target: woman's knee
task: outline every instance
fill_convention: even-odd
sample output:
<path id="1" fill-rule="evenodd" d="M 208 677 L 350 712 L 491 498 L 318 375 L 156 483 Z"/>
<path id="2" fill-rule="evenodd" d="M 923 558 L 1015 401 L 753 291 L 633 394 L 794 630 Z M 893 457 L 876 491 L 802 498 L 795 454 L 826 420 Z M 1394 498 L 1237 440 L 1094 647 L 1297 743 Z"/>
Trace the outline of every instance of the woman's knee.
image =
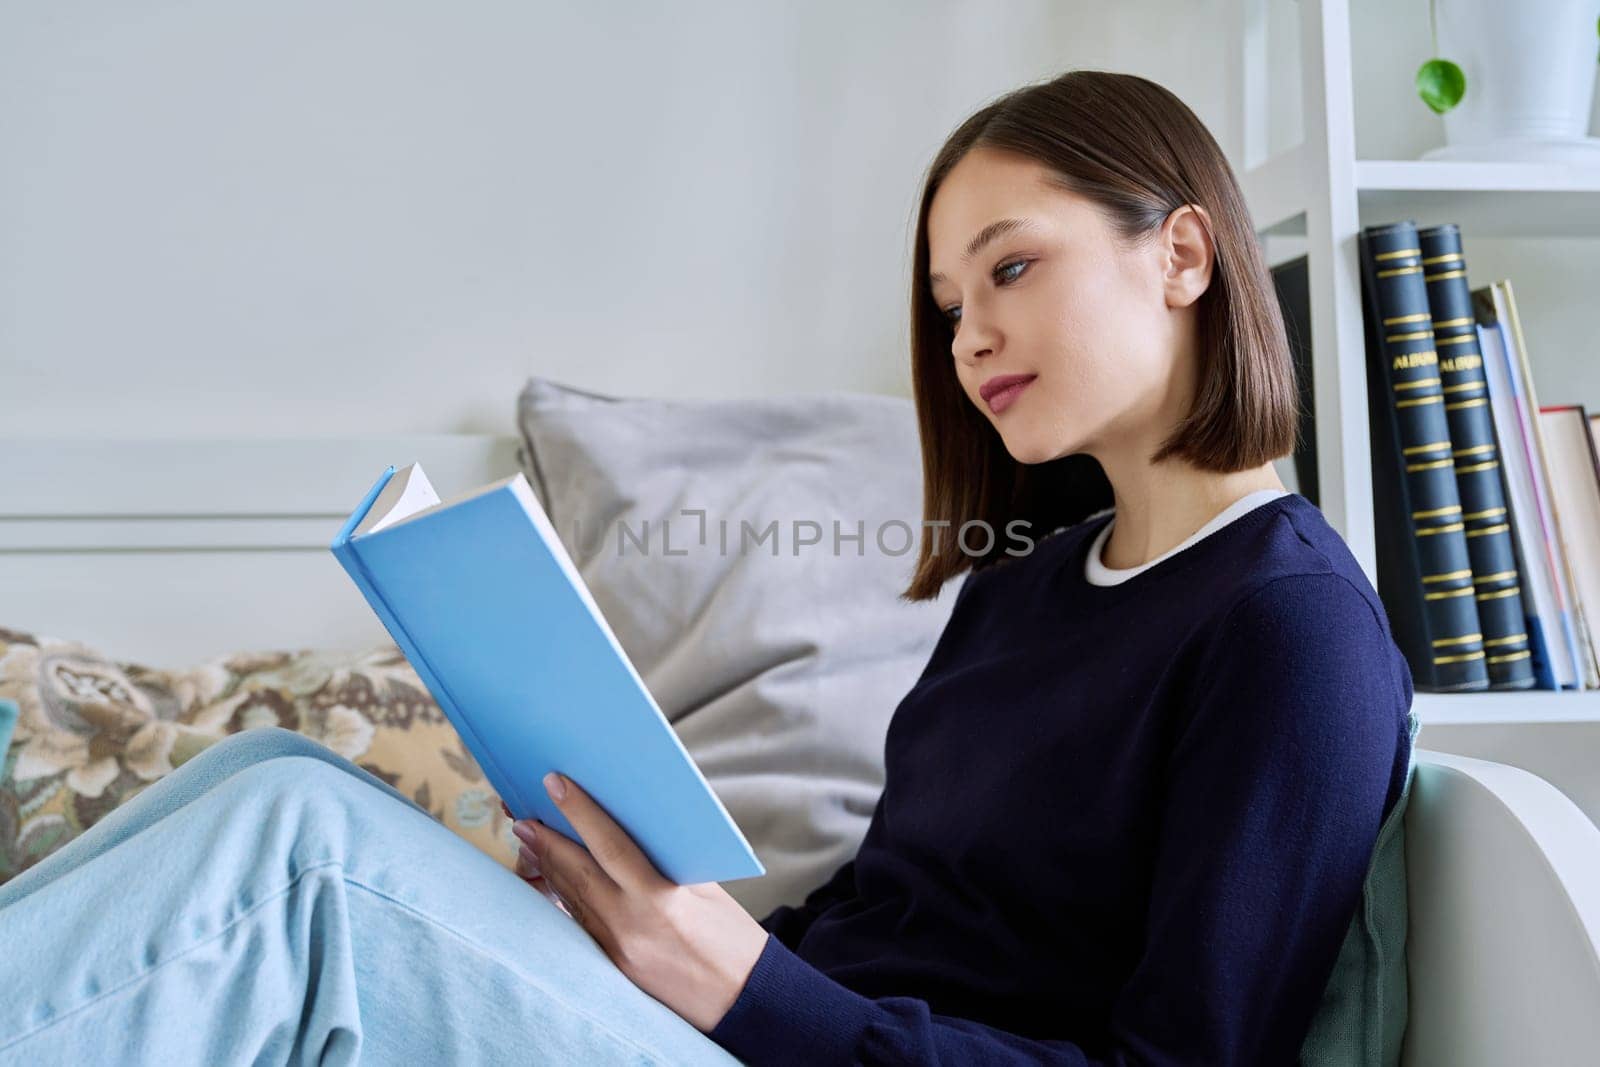
<path id="1" fill-rule="evenodd" d="M 359 824 L 370 829 L 407 810 L 431 819 L 427 812 L 388 784 L 327 749 L 317 745 L 311 750 L 275 751 L 236 770 L 225 785 L 225 805 L 237 812 L 248 811 L 257 822 L 298 825 L 301 832 L 311 834 Z"/>
<path id="2" fill-rule="evenodd" d="M 328 780 L 341 788 L 361 786 L 366 790 L 375 790 L 412 806 L 416 803 L 390 784 L 332 749 L 299 733 L 277 726 L 248 729 L 229 736 L 211 745 L 194 759 L 210 758 L 222 766 L 220 773 L 227 774 L 252 765 L 287 758 L 300 758 L 322 763 L 330 773 Z"/>
<path id="3" fill-rule="evenodd" d="M 328 788 L 361 787 L 366 790 L 375 789 L 407 803 L 414 803 L 388 783 L 322 744 L 296 732 L 280 727 L 273 726 L 252 728 L 230 735 L 214 743 L 185 763 L 181 770 L 208 780 L 212 785 L 236 776 L 253 767 L 290 760 L 295 761 L 300 774 L 315 773 L 314 764 L 322 764 L 327 773 Z M 290 773 L 285 784 L 292 788 L 297 774 Z M 275 778 L 270 772 L 264 777 Z"/>
<path id="4" fill-rule="evenodd" d="M 280 756 L 293 755 L 318 755 L 331 750 L 304 735 L 280 726 L 264 726 L 246 729 L 228 735 L 208 746 L 190 760 L 241 766 Z"/>
<path id="5" fill-rule="evenodd" d="M 231 775 L 227 787 L 231 793 L 257 801 L 279 803 L 287 801 L 310 804 L 318 807 L 343 806 L 364 798 L 373 791 L 365 776 L 351 772 L 360 770 L 327 749 L 308 749 L 296 746 L 283 749 L 270 748 L 249 752 L 256 757 L 243 764 Z"/>
<path id="6" fill-rule="evenodd" d="M 505 874 L 500 864 L 483 855 L 402 794 L 397 799 L 340 764 L 313 757 L 296 755 L 262 760 L 235 773 L 218 791 L 211 812 L 215 848 L 225 860 L 275 876 L 327 863 L 337 864 L 349 877 L 402 895 L 416 874 L 418 854 L 442 861 L 458 846 Z"/>

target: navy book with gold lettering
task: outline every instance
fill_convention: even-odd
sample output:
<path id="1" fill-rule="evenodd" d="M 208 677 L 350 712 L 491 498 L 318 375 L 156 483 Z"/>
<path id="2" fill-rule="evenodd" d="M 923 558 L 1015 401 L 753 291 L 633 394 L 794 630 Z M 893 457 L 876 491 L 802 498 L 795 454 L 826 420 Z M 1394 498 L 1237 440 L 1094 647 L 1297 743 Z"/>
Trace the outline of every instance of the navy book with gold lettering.
<path id="1" fill-rule="evenodd" d="M 1359 237 L 1363 302 L 1367 341 L 1367 370 L 1378 590 L 1390 617 L 1391 630 L 1410 667 L 1416 688 L 1437 691 L 1487 690 L 1490 683 L 1453 455 L 1417 228 L 1411 220 L 1364 228 Z"/>
<path id="2" fill-rule="evenodd" d="M 1456 224 L 1444 224 L 1417 231 L 1454 463 L 1455 477 L 1463 511 L 1462 517 L 1491 689 L 1528 689 L 1535 683 L 1521 584 L 1500 455 L 1460 231 Z"/>

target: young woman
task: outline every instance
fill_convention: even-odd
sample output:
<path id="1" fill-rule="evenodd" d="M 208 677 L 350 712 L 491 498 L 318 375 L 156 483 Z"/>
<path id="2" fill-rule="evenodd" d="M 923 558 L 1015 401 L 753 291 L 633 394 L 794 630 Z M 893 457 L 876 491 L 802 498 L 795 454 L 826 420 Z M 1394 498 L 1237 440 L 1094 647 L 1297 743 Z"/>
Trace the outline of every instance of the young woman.
<path id="1" fill-rule="evenodd" d="M 0 890 L 0 975 L 13 993 L 0 1008 L 0 1059 L 312 1060 L 393 1062 L 928 1063 L 1285 1064 L 1299 1056 L 1354 922 L 1380 829 L 1402 812 L 1412 740 L 1411 679 L 1375 594 L 1339 536 L 1307 499 L 1284 490 L 1270 462 L 1293 449 L 1297 397 L 1284 331 L 1241 196 L 1223 156 L 1198 119 L 1168 91 L 1139 77 L 1081 70 L 1007 95 L 962 123 L 932 163 L 921 202 L 912 289 L 913 376 L 922 437 L 926 520 L 950 523 L 950 537 L 926 540 L 906 596 L 925 599 L 962 575 L 952 614 L 922 675 L 894 712 L 886 741 L 886 784 L 858 853 L 802 903 L 754 920 L 719 885 L 671 886 L 575 781 L 546 783 L 582 840 L 524 823 L 520 873 L 561 902 L 529 889 L 376 778 L 293 733 L 252 730 L 212 746 Z"/>

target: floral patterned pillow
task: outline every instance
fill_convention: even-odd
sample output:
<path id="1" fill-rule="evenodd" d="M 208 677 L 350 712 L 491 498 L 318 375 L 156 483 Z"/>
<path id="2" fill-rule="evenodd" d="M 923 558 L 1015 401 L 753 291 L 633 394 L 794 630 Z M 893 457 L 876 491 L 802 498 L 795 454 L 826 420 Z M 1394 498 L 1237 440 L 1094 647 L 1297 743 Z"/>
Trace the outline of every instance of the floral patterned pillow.
<path id="1" fill-rule="evenodd" d="M 58 849 L 112 809 L 217 740 L 241 730 L 276 724 L 310 737 L 396 787 L 454 831 L 512 870 L 518 843 L 488 781 L 401 652 L 391 643 L 360 653 L 309 650 L 235 653 L 185 669 L 163 670 L 111 661 L 82 644 L 0 628 L 0 698 L 14 701 L 20 709 L 11 744 L 0 763 L 0 883 Z"/>

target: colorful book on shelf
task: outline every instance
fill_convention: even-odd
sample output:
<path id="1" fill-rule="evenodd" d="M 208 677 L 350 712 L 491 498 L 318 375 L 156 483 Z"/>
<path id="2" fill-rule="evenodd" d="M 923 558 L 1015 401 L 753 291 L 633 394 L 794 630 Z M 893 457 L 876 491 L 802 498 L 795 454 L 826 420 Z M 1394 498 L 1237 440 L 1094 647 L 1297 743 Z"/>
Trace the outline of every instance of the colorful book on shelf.
<path id="1" fill-rule="evenodd" d="M 1413 221 L 1366 227 L 1358 236 L 1367 345 L 1367 370 L 1378 591 L 1386 606 L 1396 642 L 1407 659 L 1417 690 L 1471 691 L 1488 689 L 1489 678 L 1464 527 L 1417 232 Z"/>
<path id="2" fill-rule="evenodd" d="M 535 817 L 577 842 L 583 840 L 544 791 L 542 776 L 554 769 L 578 783 L 630 835 L 665 877 L 679 884 L 740 879 L 764 874 L 764 867 L 686 750 L 615 637 L 521 472 L 441 502 L 418 463 L 399 470 L 387 466 L 336 535 L 330 548 L 405 655 L 515 818 Z"/>
<path id="3" fill-rule="evenodd" d="M 1525 619 L 1532 664 L 1538 688 L 1552 690 L 1576 687 L 1575 660 L 1568 638 L 1553 564 L 1547 545 L 1539 500 L 1541 491 L 1531 457 L 1531 444 L 1519 405 L 1519 376 L 1509 360 L 1508 327 L 1497 314 L 1491 286 L 1471 291 L 1491 408 L 1499 447 L 1519 571 L 1523 581 Z"/>
<path id="4" fill-rule="evenodd" d="M 1453 460 L 1455 477 L 1462 508 L 1460 516 L 1473 574 L 1473 584 L 1491 689 L 1526 689 L 1535 686 L 1522 595 L 1499 451 L 1492 417 L 1460 230 L 1454 223 L 1419 229 L 1417 234 Z"/>
<path id="5" fill-rule="evenodd" d="M 1560 506 L 1554 495 L 1554 484 L 1541 422 L 1537 415 L 1540 408 L 1527 343 L 1520 324 L 1512 282 L 1502 278 L 1491 286 L 1500 320 L 1506 325 L 1509 342 L 1508 354 L 1516 371 L 1520 395 L 1518 401 L 1527 429 L 1536 482 L 1540 486 L 1541 518 L 1561 599 L 1564 633 L 1575 664 L 1575 686 L 1580 689 L 1600 688 L 1600 678 L 1596 672 L 1595 653 L 1582 617 L 1561 518 Z"/>
<path id="6" fill-rule="evenodd" d="M 1552 481 L 1552 499 L 1556 500 L 1560 526 L 1576 591 L 1577 615 L 1584 638 L 1579 650 L 1586 648 L 1593 658 L 1597 625 L 1600 621 L 1600 463 L 1590 431 L 1588 412 L 1580 404 L 1541 407 L 1539 418 L 1547 449 Z"/>

